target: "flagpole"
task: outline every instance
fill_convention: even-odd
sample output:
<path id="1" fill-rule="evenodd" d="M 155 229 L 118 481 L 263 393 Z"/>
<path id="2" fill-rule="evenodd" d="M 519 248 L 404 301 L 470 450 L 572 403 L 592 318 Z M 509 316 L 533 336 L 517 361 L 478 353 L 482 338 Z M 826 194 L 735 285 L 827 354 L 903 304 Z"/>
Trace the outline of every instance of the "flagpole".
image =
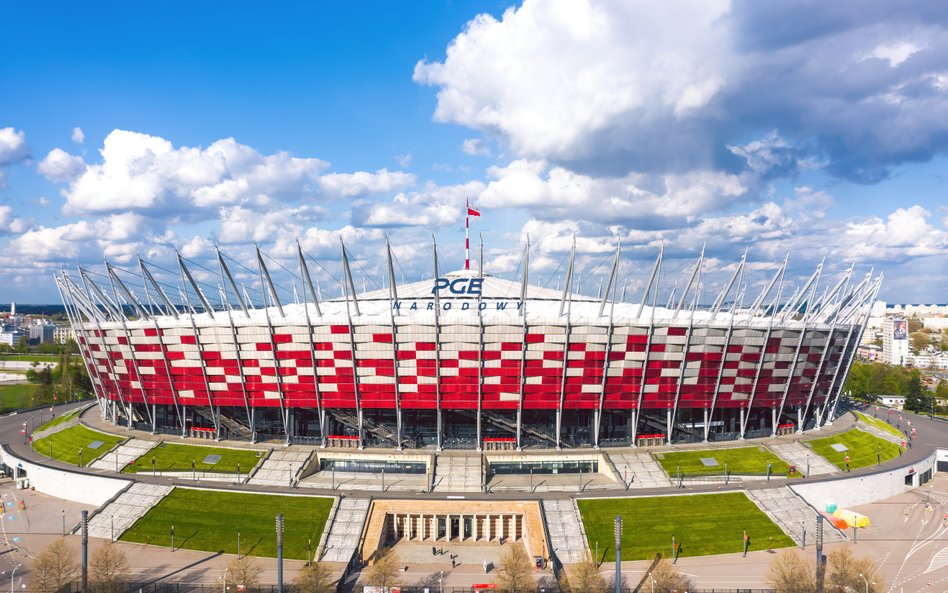
<path id="1" fill-rule="evenodd" d="M 465 215 L 466 223 L 466 227 L 465 250 L 465 270 L 469 270 L 469 222 L 470 212 L 469 199 L 466 199 L 466 210 L 465 208 L 466 216 Z"/>

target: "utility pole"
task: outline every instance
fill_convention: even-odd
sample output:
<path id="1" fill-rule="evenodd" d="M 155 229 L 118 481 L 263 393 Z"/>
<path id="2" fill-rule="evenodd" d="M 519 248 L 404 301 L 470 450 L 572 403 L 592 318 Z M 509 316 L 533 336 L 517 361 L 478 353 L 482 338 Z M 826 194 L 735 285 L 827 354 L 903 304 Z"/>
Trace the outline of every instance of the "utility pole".
<path id="1" fill-rule="evenodd" d="M 825 558 L 823 554 L 823 518 L 820 513 L 816 513 L 816 518 L 817 522 L 816 529 L 816 593 L 824 593 Z"/>
<path id="2" fill-rule="evenodd" d="M 84 510 L 81 513 L 81 578 L 82 592 L 85 593 L 88 591 L 88 511 Z"/>

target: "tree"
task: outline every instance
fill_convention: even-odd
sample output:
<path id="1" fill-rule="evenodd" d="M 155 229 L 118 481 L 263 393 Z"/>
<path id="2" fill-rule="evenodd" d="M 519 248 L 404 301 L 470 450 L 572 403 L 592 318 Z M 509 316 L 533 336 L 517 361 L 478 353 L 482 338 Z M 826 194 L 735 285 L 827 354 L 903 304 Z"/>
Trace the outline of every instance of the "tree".
<path id="1" fill-rule="evenodd" d="M 376 552 L 373 563 L 369 567 L 366 572 L 366 584 L 378 587 L 391 587 L 397 585 L 398 576 L 401 571 L 401 566 L 399 563 L 397 556 L 391 548 L 381 548 Z"/>
<path id="2" fill-rule="evenodd" d="M 567 569 L 567 584 L 569 593 L 607 593 L 608 588 L 605 580 L 599 572 L 599 567 L 597 563 L 589 558 L 579 563 L 573 565 Z"/>
<path id="3" fill-rule="evenodd" d="M 241 556 L 233 559 L 227 567 L 226 578 L 226 585 L 231 586 L 242 585 L 249 589 L 255 587 L 258 583 L 263 569 L 254 558 L 247 556 Z"/>
<path id="4" fill-rule="evenodd" d="M 507 552 L 501 559 L 498 571 L 499 588 L 502 593 L 522 592 L 532 590 L 536 584 L 533 575 L 534 567 L 522 545 L 512 545 Z"/>
<path id="5" fill-rule="evenodd" d="M 878 567 L 871 557 L 854 557 L 849 547 L 841 547 L 829 553 L 829 573 L 825 589 L 827 593 L 848 593 L 852 591 L 865 591 L 867 580 L 869 593 L 880 593 L 886 590 L 885 583 L 878 571 Z"/>
<path id="6" fill-rule="evenodd" d="M 694 584 L 691 579 L 676 570 L 672 564 L 665 559 L 661 559 L 658 563 L 652 570 L 649 577 L 654 580 L 654 589 L 655 593 L 671 593 L 672 591 L 683 592 L 694 590 Z"/>
<path id="7" fill-rule="evenodd" d="M 811 559 L 806 559 L 793 549 L 787 549 L 776 556 L 769 566 L 765 578 L 767 583 L 774 589 L 775 593 L 810 593 L 816 589 L 815 569 L 815 562 Z"/>
<path id="8" fill-rule="evenodd" d="M 298 593 L 335 593 L 336 589 L 335 582 L 332 571 L 326 565 L 316 562 L 312 562 L 305 566 L 298 574 L 294 582 L 297 589 Z"/>
<path id="9" fill-rule="evenodd" d="M 128 581 L 129 565 L 125 553 L 112 542 L 105 546 L 98 549 L 93 555 L 90 562 L 90 577 L 93 593 L 124 593 Z"/>
<path id="10" fill-rule="evenodd" d="M 30 352 L 29 338 L 25 336 L 21 336 L 18 340 L 15 348 L 17 353 L 25 354 Z"/>
<path id="11" fill-rule="evenodd" d="M 39 593 L 56 593 L 76 576 L 78 565 L 75 559 L 75 551 L 67 545 L 63 538 L 59 538 L 49 545 L 37 558 L 33 566 L 33 589 Z"/>
<path id="12" fill-rule="evenodd" d="M 930 342 L 929 335 L 921 330 L 910 334 L 911 342 L 911 348 L 916 352 L 920 352 L 928 346 Z"/>

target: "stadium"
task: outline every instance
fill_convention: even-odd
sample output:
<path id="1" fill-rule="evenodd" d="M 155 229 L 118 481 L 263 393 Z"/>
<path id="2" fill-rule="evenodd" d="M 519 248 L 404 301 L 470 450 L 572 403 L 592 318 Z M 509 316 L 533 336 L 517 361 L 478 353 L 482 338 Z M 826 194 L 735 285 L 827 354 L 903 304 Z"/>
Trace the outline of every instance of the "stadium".
<path id="1" fill-rule="evenodd" d="M 385 246 L 382 289 L 357 291 L 344 244 L 339 265 L 342 296 L 324 299 L 311 274 L 312 260 L 299 248 L 293 303 L 281 301 L 263 254 L 257 249 L 256 274 L 263 297 L 255 306 L 230 270 L 234 262 L 217 253 L 215 278 L 204 265 L 199 274 L 178 254 L 177 287 L 157 279 L 153 265 L 140 260 L 135 273 L 106 264 L 104 271 L 61 272 L 56 279 L 103 414 L 119 423 L 149 431 L 219 439 L 270 440 L 326 446 L 354 447 L 492 449 L 603 447 L 753 438 L 819 427 L 832 419 L 882 277 L 854 278 L 852 269 L 830 282 L 821 282 L 822 265 L 787 297 L 786 260 L 767 279 L 757 296 L 745 298 L 746 253 L 711 304 L 699 298 L 704 252 L 685 270 L 686 284 L 680 294 L 659 302 L 657 280 L 664 272 L 662 251 L 650 267 L 643 294 L 632 303 L 617 294 L 620 249 L 610 259 L 597 297 L 576 291 L 575 248 L 566 258 L 559 288 L 530 284 L 529 247 L 523 253 L 517 278 L 502 279 L 483 272 L 483 255 L 477 268 L 441 274 L 436 254 L 431 278 L 415 282 L 396 282 L 391 247 Z M 214 305 L 204 294 L 220 293 Z"/>

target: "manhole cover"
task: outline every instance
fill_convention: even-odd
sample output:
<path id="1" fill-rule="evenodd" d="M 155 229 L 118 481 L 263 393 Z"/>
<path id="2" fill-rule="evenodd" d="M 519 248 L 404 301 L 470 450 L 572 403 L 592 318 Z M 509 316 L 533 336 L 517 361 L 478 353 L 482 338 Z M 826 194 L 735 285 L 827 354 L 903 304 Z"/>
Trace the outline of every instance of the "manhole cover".
<path id="1" fill-rule="evenodd" d="M 86 448 L 93 449 L 97 449 L 101 447 L 104 443 L 103 442 L 99 440 L 95 440 L 87 445 Z"/>
<path id="2" fill-rule="evenodd" d="M 843 444 L 839 443 L 831 444 L 831 448 L 838 452 L 844 452 L 848 450 L 848 447 Z"/>
<path id="3" fill-rule="evenodd" d="M 209 465 L 213 465 L 217 463 L 221 460 L 221 455 L 216 454 L 212 454 L 206 456 L 201 463 Z"/>
<path id="4" fill-rule="evenodd" d="M 718 461 L 714 458 L 701 458 L 700 460 L 703 465 L 707 467 L 715 467 L 719 465 Z"/>

